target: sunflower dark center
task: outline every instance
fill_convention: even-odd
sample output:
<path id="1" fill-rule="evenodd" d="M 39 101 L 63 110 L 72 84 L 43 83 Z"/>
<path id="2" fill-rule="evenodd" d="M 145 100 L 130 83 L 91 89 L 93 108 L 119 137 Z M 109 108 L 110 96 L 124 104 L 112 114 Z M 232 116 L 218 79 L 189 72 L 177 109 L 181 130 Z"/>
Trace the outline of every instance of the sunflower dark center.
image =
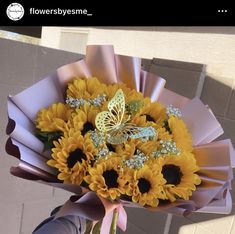
<path id="1" fill-rule="evenodd" d="M 67 159 L 67 164 L 69 168 L 73 168 L 74 165 L 78 162 L 82 163 L 82 159 L 87 160 L 87 157 L 86 156 L 81 149 L 76 149 L 75 151 L 71 152 L 70 153 L 68 158 Z"/>
<path id="2" fill-rule="evenodd" d="M 140 178 L 138 181 L 138 186 L 139 190 L 142 194 L 145 193 L 146 193 L 150 190 L 151 186 L 150 182 L 144 178 Z"/>
<path id="3" fill-rule="evenodd" d="M 83 126 L 83 128 L 81 132 L 83 136 L 89 131 L 91 131 L 95 130 L 95 129 L 92 123 L 88 122 L 86 122 Z"/>
<path id="4" fill-rule="evenodd" d="M 118 187 L 118 183 L 117 181 L 118 177 L 118 173 L 113 169 L 111 170 L 105 170 L 107 171 L 103 172 L 103 176 L 105 180 L 105 184 L 107 185 L 108 189 L 112 188 L 116 188 Z"/>
<path id="5" fill-rule="evenodd" d="M 120 197 L 120 199 L 124 200 L 125 201 L 132 201 L 132 197 L 127 195 L 122 194 Z"/>
<path id="6" fill-rule="evenodd" d="M 170 200 L 167 200 L 159 199 L 159 206 L 162 205 L 166 205 L 170 203 Z"/>
<path id="7" fill-rule="evenodd" d="M 149 121 L 155 122 L 154 118 L 150 115 L 146 114 L 145 117 L 146 115 L 146 120 Z"/>
<path id="8" fill-rule="evenodd" d="M 110 152 L 115 152 L 115 148 L 110 144 L 107 144 L 107 148 L 108 148 Z"/>
<path id="9" fill-rule="evenodd" d="M 172 132 L 170 128 L 169 124 L 167 120 L 165 120 L 164 123 L 163 127 L 167 130 L 165 131 L 168 131 L 171 135 Z"/>
<path id="10" fill-rule="evenodd" d="M 166 164 L 168 165 L 164 165 L 162 169 L 162 173 L 164 178 L 167 182 L 167 184 L 171 184 L 176 185 L 180 184 L 181 180 L 181 179 L 183 175 L 180 169 L 181 168 L 177 166 L 172 164 Z"/>

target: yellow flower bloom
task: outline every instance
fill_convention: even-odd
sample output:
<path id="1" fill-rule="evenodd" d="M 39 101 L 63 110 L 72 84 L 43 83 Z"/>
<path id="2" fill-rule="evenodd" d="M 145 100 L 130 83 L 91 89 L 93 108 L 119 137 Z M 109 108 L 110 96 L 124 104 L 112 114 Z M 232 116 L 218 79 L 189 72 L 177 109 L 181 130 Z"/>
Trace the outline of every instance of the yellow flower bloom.
<path id="1" fill-rule="evenodd" d="M 79 109 L 76 109 L 75 113 L 72 116 L 68 122 L 66 126 L 66 131 L 70 131 L 68 130 L 72 128 L 76 131 L 81 131 L 82 135 L 85 135 L 88 131 L 96 129 L 95 128 L 95 120 L 96 116 L 99 112 L 97 108 L 91 105 L 87 104 L 86 104 Z"/>
<path id="2" fill-rule="evenodd" d="M 143 167 L 138 170 L 132 170 L 132 174 L 131 172 L 129 172 L 129 176 L 131 173 L 132 175 L 130 182 L 129 180 L 128 188 L 126 190 L 127 195 L 132 197 L 132 201 L 136 203 L 139 203 L 144 206 L 146 205 L 154 207 L 157 207 L 159 203 L 159 199 L 166 199 L 165 193 L 163 191 L 163 186 L 165 182 L 156 164 L 151 163 L 153 164 L 147 164 Z"/>
<path id="3" fill-rule="evenodd" d="M 162 128 L 157 128 L 157 132 L 158 136 L 157 140 L 159 141 L 162 140 L 171 140 L 172 139 L 172 135 L 167 131 L 166 130 L 164 127 L 160 127 Z"/>
<path id="4" fill-rule="evenodd" d="M 184 120 L 171 116 L 168 121 L 169 127 L 172 133 L 173 139 L 176 143 L 177 147 L 181 149 L 182 151 L 184 150 L 190 152 L 194 151 L 193 150 L 192 143 L 192 137 L 187 128 L 187 127 L 183 121 Z"/>
<path id="5" fill-rule="evenodd" d="M 129 140 L 122 145 L 118 145 L 115 147 L 115 151 L 118 155 L 124 159 L 130 159 L 136 154 L 138 150 L 144 153 L 147 157 L 148 158 L 150 154 L 154 151 L 156 147 L 156 143 L 154 141 L 142 142 L 141 140 L 137 139 L 133 139 Z"/>
<path id="6" fill-rule="evenodd" d="M 163 186 L 165 194 L 170 201 L 174 202 L 178 196 L 180 199 L 188 200 L 192 193 L 196 189 L 196 185 L 199 185 L 201 181 L 199 176 L 195 173 L 200 169 L 196 164 L 196 160 L 192 154 L 184 152 L 179 156 L 166 156 L 160 157 L 156 159 L 164 179 L 166 180 L 166 184 Z"/>
<path id="7" fill-rule="evenodd" d="M 88 165 L 97 153 L 97 151 L 94 146 L 88 133 L 84 138 L 80 132 L 75 132 L 72 128 L 69 132 L 65 133 L 65 136 L 58 140 L 58 142 L 54 141 L 55 148 L 52 149 L 52 159 L 47 162 L 50 166 L 57 168 L 59 170 L 58 179 L 62 180 L 66 183 L 70 183 L 80 185 L 87 170 Z"/>
<path id="8" fill-rule="evenodd" d="M 96 78 L 90 78 L 88 79 L 84 78 L 84 79 L 76 77 L 73 81 L 68 84 L 67 92 L 67 96 L 69 97 L 76 98 L 82 98 L 86 100 L 91 99 L 96 97 L 100 94 L 105 94 L 106 92 L 106 85 L 102 83 Z"/>
<path id="9" fill-rule="evenodd" d="M 49 108 L 46 109 L 44 108 L 39 111 L 37 115 L 36 122 L 36 127 L 40 129 L 42 131 L 48 132 L 59 131 L 64 131 L 65 129 L 66 124 L 72 113 L 72 108 L 71 110 L 68 106 L 61 103 L 51 105 Z"/>
<path id="10" fill-rule="evenodd" d="M 138 92 L 134 89 L 129 88 L 123 83 L 116 83 L 118 84 L 109 85 L 107 89 L 107 96 L 109 100 L 115 95 L 118 89 L 122 89 L 123 92 L 125 96 L 125 100 L 127 104 L 128 101 L 135 100 L 139 100 L 143 99 L 143 94 L 139 92 Z"/>
<path id="11" fill-rule="evenodd" d="M 133 157 L 136 153 L 138 150 L 144 153 L 147 157 L 147 158 L 151 158 L 153 152 L 158 151 L 160 148 L 160 141 L 163 140 L 171 140 L 172 138 L 172 136 L 163 128 L 158 128 L 157 131 L 157 138 L 155 139 L 144 142 L 140 139 L 131 139 L 120 145 L 116 145 L 115 147 L 115 151 L 119 156 L 124 158 L 125 159 L 129 159 Z"/>
<path id="12" fill-rule="evenodd" d="M 164 120 L 167 119 L 166 111 L 165 107 L 161 104 L 157 102 L 153 102 L 155 103 L 147 103 L 137 114 L 132 121 L 132 122 L 137 124 L 139 126 L 152 126 L 156 129 L 163 126 Z"/>
<path id="13" fill-rule="evenodd" d="M 88 173 L 90 174 L 86 176 L 85 176 L 84 180 L 89 184 L 89 188 L 93 191 L 95 192 L 102 197 L 107 198 L 114 200 L 119 197 L 120 197 L 120 195 L 125 193 L 124 187 L 126 182 L 125 178 L 123 177 L 123 173 L 120 167 L 119 166 L 121 163 L 121 159 L 117 157 L 112 157 L 107 160 L 99 162 L 101 163 L 96 163 L 93 168 L 89 168 Z"/>

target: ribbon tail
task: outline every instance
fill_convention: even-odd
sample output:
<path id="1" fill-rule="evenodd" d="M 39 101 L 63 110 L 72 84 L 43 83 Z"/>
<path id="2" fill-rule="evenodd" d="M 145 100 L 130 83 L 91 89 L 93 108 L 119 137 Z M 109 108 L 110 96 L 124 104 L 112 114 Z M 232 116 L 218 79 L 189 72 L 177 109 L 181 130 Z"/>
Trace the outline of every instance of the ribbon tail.
<path id="1" fill-rule="evenodd" d="M 119 214 L 117 224 L 119 228 L 123 231 L 126 231 L 127 221 L 127 214 L 123 206 L 121 204 L 117 209 L 117 210 Z"/>
<path id="2" fill-rule="evenodd" d="M 112 221 L 113 213 L 114 212 L 109 212 L 111 213 L 106 214 L 103 219 L 101 227 L 101 229 L 100 233 L 103 234 L 109 234 Z"/>
<path id="3" fill-rule="evenodd" d="M 118 211 L 118 215 L 117 226 L 123 231 L 127 230 L 126 229 L 127 223 L 127 215 L 125 210 L 123 206 L 121 205 L 119 205 L 116 209 L 117 213 Z M 104 216 L 103 221 L 101 227 L 101 234 L 109 234 L 112 222 L 114 211 L 113 209 L 113 212 L 111 212 L 105 215 L 105 218 Z"/>

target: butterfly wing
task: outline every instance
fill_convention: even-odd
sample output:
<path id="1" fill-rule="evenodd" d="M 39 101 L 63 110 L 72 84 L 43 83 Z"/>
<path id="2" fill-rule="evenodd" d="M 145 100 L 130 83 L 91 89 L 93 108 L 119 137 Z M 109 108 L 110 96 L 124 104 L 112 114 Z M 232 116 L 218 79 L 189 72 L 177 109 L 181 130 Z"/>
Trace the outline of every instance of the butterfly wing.
<path id="1" fill-rule="evenodd" d="M 95 121 L 96 126 L 98 130 L 104 132 L 108 132 L 113 130 L 117 130 L 121 125 L 124 116 L 125 110 L 125 100 L 123 92 L 120 88 L 116 93 L 114 97 L 109 101 L 108 106 L 108 110 L 110 111 L 104 111 L 98 114 L 97 115 Z"/>
<path id="2" fill-rule="evenodd" d="M 139 128 L 133 125 L 128 123 L 123 123 L 120 128 L 110 131 L 109 133 L 108 140 L 107 138 L 108 143 L 115 145 L 117 144 L 121 144 L 125 142 L 128 138 L 129 137 L 131 136 L 139 133 Z"/>
<path id="3" fill-rule="evenodd" d="M 128 135 L 129 137 L 135 134 L 139 133 L 139 127 L 138 127 L 133 124 L 129 123 L 125 123 L 125 125 L 123 127 L 122 131 L 123 133 Z"/>
<path id="4" fill-rule="evenodd" d="M 110 131 L 108 136 L 107 138 L 107 142 L 114 145 L 121 144 L 125 142 L 128 138 L 128 134 L 126 134 L 121 130 L 123 129 L 118 128 L 120 129 L 117 129 Z"/>
<path id="5" fill-rule="evenodd" d="M 129 135 L 127 136 L 132 139 L 133 139 L 149 137 L 155 138 L 157 137 L 157 133 L 155 129 L 154 128 L 150 126 L 151 127 L 141 127 L 135 126 L 135 125 L 130 123 L 126 123 L 123 127 L 122 130 L 123 134 Z"/>
<path id="6" fill-rule="evenodd" d="M 121 124 L 124 116 L 125 110 L 125 100 L 123 91 L 120 88 L 116 93 L 114 97 L 109 101 L 108 106 L 108 110 L 116 117 L 117 123 L 115 124 L 119 125 Z"/>
<path id="7" fill-rule="evenodd" d="M 124 125 L 118 129 L 113 130 L 109 132 L 109 135 L 107 140 L 110 144 L 114 144 L 114 145 L 123 143 L 129 138 L 133 139 L 142 138 L 142 139 L 147 138 L 155 138 L 157 137 L 157 133 L 155 129 L 151 127 L 138 127 L 134 125 L 130 124 L 126 124 Z"/>
<path id="8" fill-rule="evenodd" d="M 140 138 L 144 138 L 148 137 L 151 138 L 155 138 L 157 137 L 157 133 L 156 130 L 152 127 L 147 127 L 141 128 L 143 127 L 135 127 L 135 130 L 132 130 L 129 135 L 129 137 L 133 139 Z"/>
<path id="9" fill-rule="evenodd" d="M 95 124 L 97 129 L 102 132 L 108 132 L 114 129 L 115 129 L 116 124 L 117 120 L 116 118 L 111 112 L 107 111 L 103 111 L 103 112 L 97 114 L 95 121 Z"/>

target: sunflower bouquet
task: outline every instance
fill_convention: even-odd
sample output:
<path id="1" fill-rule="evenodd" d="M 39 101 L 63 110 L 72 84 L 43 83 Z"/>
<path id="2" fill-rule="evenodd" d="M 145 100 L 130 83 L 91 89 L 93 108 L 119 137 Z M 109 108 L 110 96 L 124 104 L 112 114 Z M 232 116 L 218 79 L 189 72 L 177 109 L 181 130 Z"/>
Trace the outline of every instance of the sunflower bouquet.
<path id="1" fill-rule="evenodd" d="M 57 70 L 57 74 L 48 77 L 17 95 L 9 96 L 8 109 L 9 121 L 6 132 L 10 135 L 6 145 L 7 153 L 20 158 L 20 165 L 11 169 L 12 174 L 26 179 L 35 180 L 73 192 L 78 196 L 76 201 L 70 200 L 63 206 L 58 216 L 76 213 L 92 220 L 99 220 L 103 218 L 101 232 L 106 234 L 110 226 L 110 217 L 114 217 L 119 227 L 125 230 L 126 220 L 126 214 L 123 206 L 135 207 L 184 215 L 194 211 L 227 213 L 231 211 L 231 198 L 230 194 L 232 175 L 232 167 L 234 163 L 234 152 L 230 140 L 211 142 L 224 132 L 209 108 L 197 98 L 190 100 L 164 88 L 165 80 L 140 69 L 140 59 L 126 56 L 115 55 L 112 46 L 88 46 L 86 58 L 75 63 L 63 66 Z M 114 215 L 119 213 L 119 218 Z"/>
<path id="2" fill-rule="evenodd" d="M 143 94 L 133 89 L 127 88 L 125 84 L 119 84 L 107 85 L 102 83 L 96 78 L 85 79 L 75 78 L 67 86 L 65 103 L 55 103 L 50 106 L 39 111 L 36 119 L 37 135 L 44 143 L 46 148 L 51 147 L 51 158 L 47 163 L 58 171 L 58 179 L 66 183 L 85 186 L 102 197 L 110 200 L 125 199 L 142 205 L 157 207 L 160 200 L 167 200 L 173 203 L 177 198 L 188 200 L 192 193 L 201 182 L 200 178 L 196 173 L 199 169 L 194 156 L 191 135 L 182 119 L 180 110 L 171 106 L 166 107 L 157 102 L 151 102 L 149 97 L 144 98 Z"/>

